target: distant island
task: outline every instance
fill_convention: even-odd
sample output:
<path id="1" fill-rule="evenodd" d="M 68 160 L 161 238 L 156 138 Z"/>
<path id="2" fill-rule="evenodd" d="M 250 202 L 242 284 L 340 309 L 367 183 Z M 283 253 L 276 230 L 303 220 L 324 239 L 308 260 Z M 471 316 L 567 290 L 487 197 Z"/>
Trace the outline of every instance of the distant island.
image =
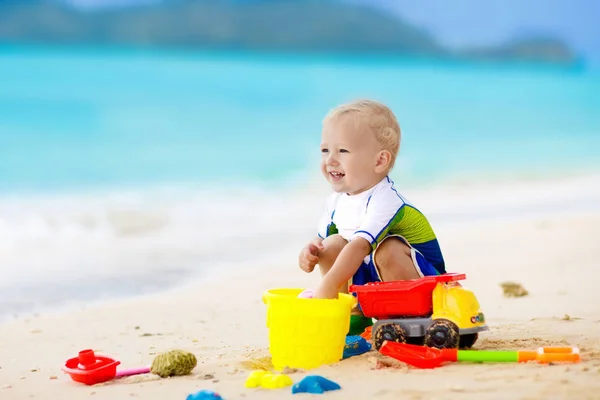
<path id="1" fill-rule="evenodd" d="M 523 38 L 499 46 L 453 51 L 444 47 L 430 34 L 391 15 L 373 8 L 327 0 L 256 0 L 252 1 L 218 0 L 168 0 L 155 4 L 134 6 L 126 8 L 85 11 L 67 6 L 55 0 L 0 0 L 0 43 L 28 43 L 126 45 L 150 47 L 178 47 L 202 49 L 249 50 L 298 53 L 302 52 L 321 53 L 325 52 L 386 54 L 458 59 L 537 62 L 565 65 L 572 65 L 578 61 L 577 56 L 566 44 L 555 38 Z"/>

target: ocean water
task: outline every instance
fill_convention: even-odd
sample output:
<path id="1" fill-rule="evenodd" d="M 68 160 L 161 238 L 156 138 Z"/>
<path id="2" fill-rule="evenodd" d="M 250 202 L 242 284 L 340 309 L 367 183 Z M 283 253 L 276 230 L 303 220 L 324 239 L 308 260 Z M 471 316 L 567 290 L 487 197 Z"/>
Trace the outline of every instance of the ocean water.
<path id="1" fill-rule="evenodd" d="M 189 279 L 206 276 L 234 263 L 256 262 L 278 249 L 294 246 L 312 235 L 327 188 L 318 173 L 320 122 L 326 112 L 339 103 L 364 96 L 384 101 L 395 110 L 403 131 L 400 159 L 392 175 L 400 189 L 425 205 L 433 221 L 440 224 L 496 216 L 505 208 L 513 216 L 545 208 L 593 208 L 599 205 L 600 137 L 600 71 L 546 66 L 450 63 L 400 58 L 285 56 L 238 53 L 153 52 L 117 49 L 4 46 L 0 52 L 0 318 L 64 305 L 160 291 Z M 574 183 L 558 193 L 548 179 L 566 179 Z"/>

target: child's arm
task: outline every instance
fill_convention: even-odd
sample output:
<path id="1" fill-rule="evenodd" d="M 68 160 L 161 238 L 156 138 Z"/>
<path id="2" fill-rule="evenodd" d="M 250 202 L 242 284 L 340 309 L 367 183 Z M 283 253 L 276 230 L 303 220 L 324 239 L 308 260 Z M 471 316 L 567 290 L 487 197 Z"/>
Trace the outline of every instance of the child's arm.
<path id="1" fill-rule="evenodd" d="M 403 219 L 404 211 L 404 201 L 392 187 L 374 191 L 367 208 L 365 217 L 360 226 L 353 235 L 349 242 L 340 253 L 332 267 L 325 275 L 320 285 L 315 293 L 315 297 L 326 298 L 336 298 L 339 290 L 356 272 L 367 255 L 371 253 L 388 233 L 391 227 Z"/>
<path id="2" fill-rule="evenodd" d="M 357 237 L 346 245 L 342 250 L 331 268 L 324 276 L 319 287 L 315 290 L 314 298 L 337 298 L 338 292 L 342 285 L 346 284 L 351 277 L 355 274 L 366 256 L 370 253 L 372 249 L 370 243 L 365 239 L 361 237 Z"/>

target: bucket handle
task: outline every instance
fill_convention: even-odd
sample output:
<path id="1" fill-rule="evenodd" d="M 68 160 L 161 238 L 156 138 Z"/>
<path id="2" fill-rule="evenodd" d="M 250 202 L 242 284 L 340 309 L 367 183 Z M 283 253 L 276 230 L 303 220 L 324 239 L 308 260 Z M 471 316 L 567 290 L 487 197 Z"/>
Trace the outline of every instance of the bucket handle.
<path id="1" fill-rule="evenodd" d="M 263 303 L 266 305 L 268 304 L 268 301 L 271 296 L 270 295 L 268 292 L 264 292 L 261 297 Z"/>
<path id="2" fill-rule="evenodd" d="M 351 295 L 348 295 L 352 297 L 348 299 L 347 297 L 343 298 L 346 300 L 347 298 L 347 303 L 349 304 L 351 309 L 352 309 L 357 306 L 358 301 L 356 297 Z"/>

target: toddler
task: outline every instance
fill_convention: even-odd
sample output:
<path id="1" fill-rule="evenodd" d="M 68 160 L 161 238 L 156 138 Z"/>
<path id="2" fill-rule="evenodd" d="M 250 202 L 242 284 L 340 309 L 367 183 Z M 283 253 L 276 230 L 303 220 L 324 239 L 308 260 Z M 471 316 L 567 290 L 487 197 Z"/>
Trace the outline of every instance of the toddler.
<path id="1" fill-rule="evenodd" d="M 300 269 L 311 273 L 318 263 L 323 279 L 314 292 L 313 298 L 336 298 L 339 292 L 348 293 L 348 284 L 364 284 L 370 282 L 404 280 L 445 273 L 445 264 L 437 239 L 426 217 L 399 193 L 389 175 L 394 165 L 399 150 L 401 131 L 395 116 L 386 105 L 370 100 L 362 100 L 342 105 L 329 112 L 322 122 L 321 171 L 332 187 L 334 192 L 327 199 L 325 212 L 319 224 L 318 235 L 303 248 L 299 256 Z M 352 317 L 350 334 L 357 334 L 373 322 L 356 312 Z"/>

